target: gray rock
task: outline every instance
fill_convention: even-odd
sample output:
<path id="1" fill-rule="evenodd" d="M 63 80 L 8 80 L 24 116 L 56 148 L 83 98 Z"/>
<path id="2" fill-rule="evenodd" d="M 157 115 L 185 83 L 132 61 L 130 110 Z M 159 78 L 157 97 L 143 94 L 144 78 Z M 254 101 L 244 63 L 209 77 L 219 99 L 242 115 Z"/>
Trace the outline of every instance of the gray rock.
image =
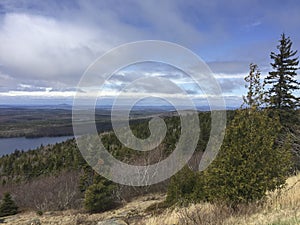
<path id="1" fill-rule="evenodd" d="M 26 224 L 28 225 L 41 225 L 41 223 L 39 219 L 38 218 L 34 218 L 36 219 L 33 219 Z"/>

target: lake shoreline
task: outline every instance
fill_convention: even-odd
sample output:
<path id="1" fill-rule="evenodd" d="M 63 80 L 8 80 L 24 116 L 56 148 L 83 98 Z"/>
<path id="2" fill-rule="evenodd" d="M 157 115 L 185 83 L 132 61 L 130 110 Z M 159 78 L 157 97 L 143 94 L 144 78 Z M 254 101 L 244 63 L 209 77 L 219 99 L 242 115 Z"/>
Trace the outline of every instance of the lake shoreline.
<path id="1" fill-rule="evenodd" d="M 27 151 L 36 149 L 42 146 L 52 145 L 54 144 L 61 143 L 63 142 L 74 138 L 74 136 L 60 136 L 58 137 L 38 137 L 34 138 L 18 137 L 4 138 L 0 138 L 0 157 L 5 156 L 3 155 L 11 154 L 17 150 L 20 151 Z"/>

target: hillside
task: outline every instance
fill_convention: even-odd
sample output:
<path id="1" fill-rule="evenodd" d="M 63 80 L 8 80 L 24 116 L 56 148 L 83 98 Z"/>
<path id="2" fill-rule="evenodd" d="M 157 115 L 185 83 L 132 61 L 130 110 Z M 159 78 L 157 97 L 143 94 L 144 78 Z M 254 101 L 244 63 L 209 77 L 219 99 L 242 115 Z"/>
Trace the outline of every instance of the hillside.
<path id="1" fill-rule="evenodd" d="M 120 208 L 107 212 L 96 214 L 88 214 L 73 210 L 48 212 L 41 216 L 37 216 L 35 212 L 26 212 L 13 216 L 3 218 L 4 221 L 12 225 L 16 225 L 43 224 L 48 225 L 52 224 L 69 225 L 83 224 L 92 225 L 106 225 L 110 224 L 123 225 L 127 224 L 138 225 L 182 225 L 211 224 L 236 225 L 254 225 L 258 224 L 263 225 L 295 225 L 300 224 L 300 174 L 293 176 L 288 179 L 286 188 L 281 193 L 275 192 L 269 193 L 267 202 L 262 205 L 258 205 L 254 204 L 237 212 L 233 212 L 227 208 L 221 208 L 215 205 L 206 203 L 193 204 L 185 208 L 177 208 L 169 209 L 160 214 L 147 211 L 147 208 L 164 200 L 164 195 L 158 195 L 152 194 L 136 198 L 125 204 Z"/>
<path id="2" fill-rule="evenodd" d="M 263 224 L 280 224 L 279 220 L 283 215 L 285 220 L 299 220 L 298 210 L 300 206 L 299 191 L 299 175 L 289 178 L 287 187 L 280 194 L 275 192 L 269 193 L 267 201 L 254 203 L 246 206 L 239 206 L 238 210 L 233 210 L 228 206 L 201 201 L 194 205 L 186 205 L 182 206 L 165 204 L 166 194 L 169 187 L 169 180 L 152 186 L 140 187 L 130 187 L 112 183 L 114 190 L 113 200 L 116 204 L 113 209 L 101 213 L 87 214 L 84 208 L 84 202 L 86 191 L 95 184 L 112 185 L 95 173 L 82 157 L 73 139 L 59 144 L 45 146 L 26 152 L 17 151 L 13 154 L 0 157 L 0 193 L 10 192 L 20 209 L 20 214 L 3 219 L 11 224 L 30 224 L 33 220 L 40 221 L 44 224 L 55 224 L 60 220 L 64 224 L 102 224 L 98 221 L 106 220 L 111 221 L 117 219 L 124 221 L 128 224 L 200 224 L 199 220 L 206 224 L 254 224 L 257 219 L 261 220 Z M 180 134 L 180 127 L 179 118 L 175 116 L 165 116 L 164 119 L 167 125 L 167 135 L 161 144 L 151 154 L 147 153 L 137 152 L 122 145 L 113 132 L 100 133 L 100 137 L 106 147 L 114 157 L 125 162 L 140 165 L 146 162 L 151 164 L 166 157 L 172 152 Z M 196 151 L 189 163 L 189 168 L 196 168 L 207 143 L 210 129 L 210 113 L 202 111 L 199 115 L 201 131 Z M 294 162 L 300 162 L 297 157 L 299 142 L 299 127 L 298 113 L 295 122 L 287 122 L 284 129 L 291 137 L 294 155 Z M 131 124 L 132 131 L 139 139 L 149 136 L 148 121 L 143 121 Z M 230 110 L 227 115 L 230 124 L 236 112 Z M 221 212 L 220 218 L 214 216 L 216 212 Z M 285 136 L 279 136 L 278 142 L 280 143 Z"/>

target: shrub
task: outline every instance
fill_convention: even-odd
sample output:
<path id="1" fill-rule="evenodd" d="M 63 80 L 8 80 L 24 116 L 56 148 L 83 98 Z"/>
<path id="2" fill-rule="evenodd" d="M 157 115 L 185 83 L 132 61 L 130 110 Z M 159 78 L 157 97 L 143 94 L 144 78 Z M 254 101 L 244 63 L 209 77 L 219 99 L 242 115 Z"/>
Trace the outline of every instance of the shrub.
<path id="1" fill-rule="evenodd" d="M 110 181 L 102 179 L 96 183 L 88 187 L 85 193 L 84 205 L 86 210 L 91 213 L 93 213 L 105 211 L 113 208 L 116 204 L 116 196 L 115 198 L 116 185 L 114 184 Z"/>
<path id="2" fill-rule="evenodd" d="M 39 210 L 37 212 L 36 210 L 36 215 L 41 216 L 43 215 L 43 211 Z"/>
<path id="3" fill-rule="evenodd" d="M 10 185 L 9 190 L 15 197 L 14 199 L 16 203 L 20 208 L 24 208 L 39 211 L 52 211 L 70 209 L 77 209 L 82 207 L 81 200 L 84 194 L 80 193 L 78 186 L 79 178 L 79 171 L 62 171 L 57 175 L 47 176 L 43 176 L 35 178 L 28 182 L 21 182 L 18 184 Z"/>
<path id="4" fill-rule="evenodd" d="M 289 141 L 284 140 L 284 143 L 278 143 L 277 139 L 281 129 L 279 118 L 274 115 L 271 119 L 267 110 L 247 109 L 238 111 L 227 129 L 223 144 L 217 157 L 209 167 L 203 172 L 199 172 L 193 175 L 191 171 L 183 170 L 176 175 L 171 180 L 168 191 L 167 202 L 172 203 L 185 201 L 192 202 L 206 201 L 217 202 L 233 206 L 242 203 L 249 203 L 263 198 L 267 191 L 271 191 L 284 186 L 289 170 L 291 167 L 291 157 Z"/>
<path id="5" fill-rule="evenodd" d="M 281 130 L 281 125 L 277 116 L 270 118 L 267 110 L 261 111 L 254 109 L 249 109 L 245 110 L 240 110 L 232 122 L 228 129 L 222 146 L 218 156 L 205 173 L 209 194 L 210 201 L 222 201 L 228 204 L 235 205 L 239 203 L 247 203 L 262 199 L 265 195 L 267 191 L 272 191 L 283 186 L 288 175 L 291 164 L 290 146 L 287 139 L 282 145 L 276 143 L 279 134 Z"/>
<path id="6" fill-rule="evenodd" d="M 0 216 L 2 217 L 17 214 L 18 210 L 18 208 L 14 201 L 13 200 L 11 196 L 8 192 L 6 192 L 3 197 L 0 207 Z"/>
<path id="7" fill-rule="evenodd" d="M 180 205 L 184 205 L 185 203 L 192 202 L 196 201 L 197 198 L 201 198 L 201 195 L 197 196 L 194 194 L 199 192 L 196 189 L 201 181 L 201 178 L 199 174 L 192 171 L 186 166 L 174 176 L 171 178 L 168 189 L 167 194 L 166 202 L 168 205 L 172 205 L 176 203 L 179 203 Z"/>

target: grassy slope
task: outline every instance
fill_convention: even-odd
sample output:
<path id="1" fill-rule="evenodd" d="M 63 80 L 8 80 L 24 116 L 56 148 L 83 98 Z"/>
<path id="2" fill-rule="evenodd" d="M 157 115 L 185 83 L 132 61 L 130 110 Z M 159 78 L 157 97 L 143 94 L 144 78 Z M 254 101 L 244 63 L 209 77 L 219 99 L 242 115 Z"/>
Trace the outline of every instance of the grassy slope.
<path id="1" fill-rule="evenodd" d="M 166 224 L 218 224 L 231 225 L 235 224 L 244 225 L 255 225 L 259 224 L 264 225 L 296 224 L 300 224 L 300 173 L 296 176 L 290 177 L 287 181 L 287 187 L 283 190 L 281 195 L 275 192 L 269 194 L 266 203 L 261 206 L 253 205 L 241 210 L 243 212 L 233 212 L 212 204 L 207 203 L 192 205 L 187 208 L 175 208 L 174 210 L 166 212 L 158 216 L 149 219 L 144 223 L 148 225 L 153 224 L 161 225 Z"/>
<path id="2" fill-rule="evenodd" d="M 117 218 L 130 224 L 143 225 L 171 225 L 176 224 L 180 225 L 189 224 L 193 225 L 200 224 L 214 224 L 232 225 L 236 224 L 243 225 L 293 225 L 300 224 L 300 173 L 296 176 L 290 177 L 287 181 L 287 187 L 283 190 L 281 195 L 275 192 L 269 194 L 266 203 L 260 206 L 256 204 L 241 209 L 240 212 L 233 212 L 223 207 L 218 206 L 207 203 L 197 204 L 184 208 L 179 208 L 169 209 L 158 215 L 154 215 L 150 212 L 145 212 L 146 208 L 153 204 L 164 200 L 164 196 L 160 195 L 151 195 L 140 197 L 126 204 L 121 208 L 106 212 L 92 215 L 76 211 L 69 211 L 45 213 L 44 215 L 38 216 L 33 212 L 27 212 L 5 218 L 5 221 L 12 225 L 19 225 L 27 224 L 34 220 L 38 220 L 43 224 L 59 224 L 63 225 L 86 224 L 95 225 L 100 221 L 107 220 L 113 218 Z"/>

